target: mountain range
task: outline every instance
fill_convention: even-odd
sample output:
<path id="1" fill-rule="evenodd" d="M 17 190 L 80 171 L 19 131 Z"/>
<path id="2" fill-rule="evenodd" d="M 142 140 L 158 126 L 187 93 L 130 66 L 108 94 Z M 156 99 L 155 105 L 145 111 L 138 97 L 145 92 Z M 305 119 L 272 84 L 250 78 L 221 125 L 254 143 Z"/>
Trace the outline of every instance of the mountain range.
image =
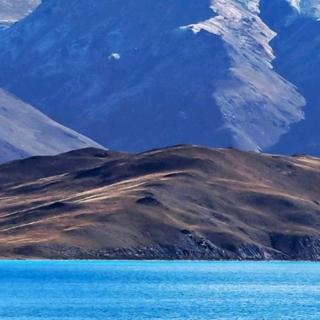
<path id="1" fill-rule="evenodd" d="M 189 259 L 320 260 L 320 159 L 303 156 L 290 157 L 274 156 L 252 152 L 243 152 L 231 149 L 209 149 L 193 146 L 178 146 L 136 154 L 128 154 L 91 148 L 75 151 L 52 157 L 37 157 L 13 162 L 0 166 L 0 258 L 108 259 Z"/>
<path id="2" fill-rule="evenodd" d="M 217 147 L 233 146 L 246 150 L 260 150 L 279 153 L 298 153 L 319 154 L 320 138 L 318 126 L 320 93 L 318 89 L 320 60 L 318 55 L 320 23 L 319 1 L 305 0 L 183 0 L 129 1 L 103 0 L 46 0 L 39 5 L 32 14 L 2 32 L 0 36 L 0 86 L 33 105 L 55 120 L 115 150 L 138 151 L 182 143 L 198 144 Z"/>

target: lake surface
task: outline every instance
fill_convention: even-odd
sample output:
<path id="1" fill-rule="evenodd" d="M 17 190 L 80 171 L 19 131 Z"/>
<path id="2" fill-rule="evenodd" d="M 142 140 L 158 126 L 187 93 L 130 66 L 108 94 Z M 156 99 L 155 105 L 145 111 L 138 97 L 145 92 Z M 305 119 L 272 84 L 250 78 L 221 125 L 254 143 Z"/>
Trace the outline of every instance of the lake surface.
<path id="1" fill-rule="evenodd" d="M 320 319 L 320 263 L 297 262 L 145 262 L 63 261 L 47 262 L 4 261 L 0 263 L 0 320 L 31 320 L 38 319 L 59 320 L 158 319 L 176 319 L 209 320 L 218 319 L 229 320 L 304 319 L 309 320 Z"/>

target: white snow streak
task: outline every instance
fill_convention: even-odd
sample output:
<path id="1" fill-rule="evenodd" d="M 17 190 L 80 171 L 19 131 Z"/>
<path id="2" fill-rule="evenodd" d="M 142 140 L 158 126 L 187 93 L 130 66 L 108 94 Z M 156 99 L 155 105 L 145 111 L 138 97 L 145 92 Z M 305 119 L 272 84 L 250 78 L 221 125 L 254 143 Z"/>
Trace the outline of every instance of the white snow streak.
<path id="1" fill-rule="evenodd" d="M 320 20 L 320 0 L 287 0 L 293 8 L 295 8 L 300 14 L 305 15 L 311 16 L 317 19 L 318 20 Z"/>

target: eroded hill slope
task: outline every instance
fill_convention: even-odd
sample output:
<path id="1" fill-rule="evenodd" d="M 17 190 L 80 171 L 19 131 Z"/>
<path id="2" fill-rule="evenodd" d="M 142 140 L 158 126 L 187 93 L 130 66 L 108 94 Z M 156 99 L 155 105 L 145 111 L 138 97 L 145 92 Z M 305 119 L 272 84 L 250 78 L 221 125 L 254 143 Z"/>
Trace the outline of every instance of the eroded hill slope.
<path id="1" fill-rule="evenodd" d="M 301 259 L 320 260 L 320 159 L 302 156 L 284 157 L 242 152 L 230 149 L 208 149 L 192 146 L 179 146 L 140 154 L 123 154 L 91 149 L 76 151 L 55 157 L 35 158 L 11 163 L 0 167 L 0 253 L 1 257 L 30 258 L 62 258 L 191 259 Z"/>

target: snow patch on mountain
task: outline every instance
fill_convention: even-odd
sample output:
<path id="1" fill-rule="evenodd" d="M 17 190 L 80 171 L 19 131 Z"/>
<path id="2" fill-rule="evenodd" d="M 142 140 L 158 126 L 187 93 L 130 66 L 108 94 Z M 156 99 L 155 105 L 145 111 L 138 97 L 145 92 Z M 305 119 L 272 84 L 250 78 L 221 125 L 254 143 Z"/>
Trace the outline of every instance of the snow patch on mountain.
<path id="1" fill-rule="evenodd" d="M 318 0 L 287 0 L 293 8 L 294 8 L 301 14 L 315 17 L 316 19 L 320 21 L 320 1 Z"/>
<path id="2" fill-rule="evenodd" d="M 270 42 L 277 35 L 259 18 L 259 0 L 212 0 L 211 7 L 216 16 L 206 21 L 187 26 L 197 33 L 203 30 L 219 36 L 224 40 L 232 62 L 229 80 L 223 81 L 215 90 L 214 97 L 218 104 L 224 117 L 226 126 L 232 130 L 237 145 L 244 149 L 254 149 L 259 150 L 273 145 L 278 142 L 281 136 L 289 130 L 290 125 L 303 119 L 304 115 L 302 109 L 305 105 L 305 99 L 297 92 L 296 87 L 284 79 L 273 70 L 272 62 L 275 57 Z"/>
<path id="3" fill-rule="evenodd" d="M 118 53 L 113 53 L 107 58 L 110 60 L 120 60 L 121 59 L 121 55 Z"/>
<path id="4" fill-rule="evenodd" d="M 300 14 L 301 10 L 300 3 L 302 1 L 298 0 L 287 0 L 294 9 L 296 9 Z"/>
<path id="5" fill-rule="evenodd" d="M 53 121 L 31 106 L 24 103 L 1 89 L 0 90 L 0 163 L 8 161 L 36 155 L 51 155 L 76 149 L 91 147 L 102 147 L 89 139 Z"/>

